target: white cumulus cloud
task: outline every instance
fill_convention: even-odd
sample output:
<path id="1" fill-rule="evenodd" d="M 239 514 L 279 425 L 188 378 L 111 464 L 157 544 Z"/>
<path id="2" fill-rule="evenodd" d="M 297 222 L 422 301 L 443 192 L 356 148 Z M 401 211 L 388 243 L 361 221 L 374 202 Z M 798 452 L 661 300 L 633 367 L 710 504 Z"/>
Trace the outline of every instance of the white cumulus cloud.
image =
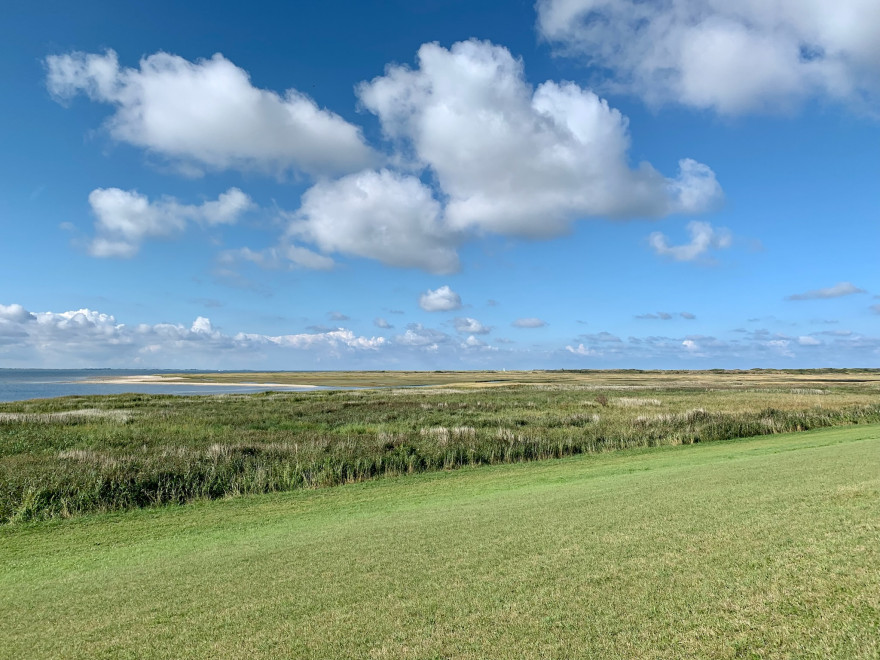
<path id="1" fill-rule="evenodd" d="M 491 327 L 486 326 L 474 318 L 466 317 L 456 317 L 453 322 L 456 331 L 462 334 L 479 335 L 491 333 Z"/>
<path id="2" fill-rule="evenodd" d="M 55 98 L 65 101 L 81 93 L 93 100 L 115 106 L 115 114 L 106 122 L 110 135 L 120 141 L 139 146 L 181 165 L 184 170 L 255 168 L 278 172 L 291 169 L 313 174 L 326 174 L 355 171 L 376 162 L 374 154 L 364 141 L 361 130 L 334 113 L 318 107 L 314 100 L 293 88 L 281 94 L 252 86 L 248 73 L 219 54 L 194 62 L 161 51 L 143 58 L 136 69 L 120 67 L 116 53 L 111 50 L 102 54 L 72 53 L 47 57 L 47 87 Z"/>
<path id="3" fill-rule="evenodd" d="M 614 72 L 614 82 L 608 85 L 640 95 L 651 104 L 674 103 L 712 109 L 724 114 L 786 110 L 811 97 L 827 98 L 869 107 L 876 114 L 880 88 L 880 6 L 875 0 L 768 0 L 731 2 L 727 0 L 667 0 L 651 2 L 636 0 L 537 0 L 539 33 L 566 53 L 584 59 L 587 64 Z"/>
<path id="4" fill-rule="evenodd" d="M 431 190 L 416 177 L 386 170 L 376 171 L 367 170 L 332 181 L 321 181 L 304 193 L 300 209 L 292 217 L 288 233 L 292 239 L 309 241 L 324 252 L 335 252 L 374 259 L 391 266 L 420 268 L 438 274 L 454 272 L 459 268 L 455 233 L 448 230 L 442 219 L 442 207 L 434 198 Z"/>
<path id="5" fill-rule="evenodd" d="M 4 305 L 0 303 L 0 320 L 3 320 L 17 323 L 36 320 L 36 317 L 25 309 L 22 305 L 18 304 Z"/>
<path id="6" fill-rule="evenodd" d="M 183 230 L 189 220 L 205 225 L 231 224 L 236 222 L 242 214 L 254 207 L 252 200 L 238 188 L 231 188 L 213 201 L 208 201 L 198 206 L 182 204 L 173 198 L 167 196 L 153 202 L 136 191 L 128 191 L 117 188 L 98 188 L 89 194 L 89 203 L 96 218 L 95 227 L 96 235 L 89 245 L 90 254 L 97 257 L 130 257 L 136 254 L 145 239 L 170 236 Z"/>
<path id="7" fill-rule="evenodd" d="M 592 349 L 585 347 L 583 343 L 582 343 L 575 347 L 568 345 L 565 346 L 565 350 L 573 354 L 581 356 L 595 356 L 599 354 L 598 352 Z"/>
<path id="8" fill-rule="evenodd" d="M 422 324 L 414 323 L 408 325 L 406 330 L 402 335 L 397 335 L 394 339 L 395 344 L 401 346 L 414 347 L 422 350 L 437 351 L 441 345 L 451 343 L 451 339 L 449 335 L 438 330 L 425 327 Z"/>
<path id="9" fill-rule="evenodd" d="M 476 350 L 490 352 L 498 351 L 498 348 L 486 344 L 485 342 L 473 335 L 469 335 L 460 345 L 462 349 L 469 350 Z"/>
<path id="10" fill-rule="evenodd" d="M 421 295 L 419 300 L 419 304 L 422 309 L 429 312 L 442 311 L 450 311 L 459 309 L 463 306 L 460 296 L 447 285 L 444 285 L 435 290 L 429 290 Z"/>
<path id="11" fill-rule="evenodd" d="M 379 117 L 384 131 L 404 155 L 409 155 L 415 166 L 427 166 L 435 176 L 446 201 L 445 220 L 451 228 L 544 238 L 564 233 L 572 220 L 586 216 L 621 217 L 655 217 L 677 212 L 699 212 L 715 204 L 722 194 L 711 168 L 689 159 L 681 159 L 678 177 L 666 178 L 645 162 L 631 170 L 627 158 L 629 139 L 626 118 L 595 94 L 572 83 L 545 82 L 534 88 L 525 80 L 523 61 L 514 58 L 507 49 L 487 42 L 472 40 L 454 44 L 449 50 L 431 42 L 419 48 L 417 69 L 396 65 L 388 66 L 385 75 L 361 84 L 357 91 L 364 106 Z"/>

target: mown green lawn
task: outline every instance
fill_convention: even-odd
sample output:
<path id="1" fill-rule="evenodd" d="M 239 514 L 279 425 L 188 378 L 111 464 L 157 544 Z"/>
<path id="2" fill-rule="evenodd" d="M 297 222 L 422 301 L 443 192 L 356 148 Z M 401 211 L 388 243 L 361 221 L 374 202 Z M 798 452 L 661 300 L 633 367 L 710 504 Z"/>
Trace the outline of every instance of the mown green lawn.
<path id="1" fill-rule="evenodd" d="M 380 480 L 348 486 L 0 527 L 0 658 L 277 658 L 631 658 L 708 657 L 877 658 L 880 654 L 880 426 L 857 426 L 710 444 L 623 451 L 542 462 L 474 468 Z"/>

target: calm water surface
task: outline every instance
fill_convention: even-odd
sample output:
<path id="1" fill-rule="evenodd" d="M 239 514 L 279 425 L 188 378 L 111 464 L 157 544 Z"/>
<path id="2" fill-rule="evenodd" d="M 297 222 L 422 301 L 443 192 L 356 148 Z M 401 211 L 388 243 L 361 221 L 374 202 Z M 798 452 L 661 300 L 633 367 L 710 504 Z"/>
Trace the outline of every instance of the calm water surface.
<path id="1" fill-rule="evenodd" d="M 267 386 L 237 386 L 151 385 L 128 384 L 124 385 L 86 383 L 81 381 L 102 377 L 113 377 L 168 373 L 180 373 L 180 371 L 103 369 L 73 370 L 26 369 L 0 369 L 0 402 L 17 401 L 40 398 L 49 398 L 74 395 L 88 395 L 134 393 L 187 395 L 229 393 L 251 393 L 272 390 L 287 390 L 283 388 Z"/>

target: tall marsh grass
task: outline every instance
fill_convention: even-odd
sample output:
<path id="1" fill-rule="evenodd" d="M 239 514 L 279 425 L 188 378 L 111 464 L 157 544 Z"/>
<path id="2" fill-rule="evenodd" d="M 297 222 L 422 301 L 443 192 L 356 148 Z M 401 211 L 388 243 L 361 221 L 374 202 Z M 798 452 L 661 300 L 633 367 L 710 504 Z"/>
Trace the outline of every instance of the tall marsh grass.
<path id="1" fill-rule="evenodd" d="M 331 486 L 381 477 L 475 465 L 538 460 L 636 447 L 688 444 L 846 424 L 880 422 L 880 399 L 875 391 L 849 387 L 816 389 L 788 388 L 769 394 L 746 389 L 653 387 L 650 396 L 621 396 L 620 387 L 598 391 L 605 404 L 584 399 L 584 387 L 540 385 L 475 389 L 336 391 L 184 398 L 141 395 L 83 397 L 0 405 L 0 522 L 4 523 L 186 502 L 197 499 Z"/>

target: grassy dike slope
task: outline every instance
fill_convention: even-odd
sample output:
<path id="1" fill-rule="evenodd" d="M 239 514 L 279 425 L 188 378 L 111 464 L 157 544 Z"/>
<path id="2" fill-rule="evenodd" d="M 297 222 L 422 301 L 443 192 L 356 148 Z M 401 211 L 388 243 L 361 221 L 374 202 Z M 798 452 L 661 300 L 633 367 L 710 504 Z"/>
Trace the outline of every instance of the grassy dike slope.
<path id="1" fill-rule="evenodd" d="M 634 450 L 551 461 L 407 476 L 347 486 L 0 528 L 0 657 L 352 658 L 722 657 L 877 658 L 880 647 L 880 426 L 858 426 L 701 445 Z"/>

